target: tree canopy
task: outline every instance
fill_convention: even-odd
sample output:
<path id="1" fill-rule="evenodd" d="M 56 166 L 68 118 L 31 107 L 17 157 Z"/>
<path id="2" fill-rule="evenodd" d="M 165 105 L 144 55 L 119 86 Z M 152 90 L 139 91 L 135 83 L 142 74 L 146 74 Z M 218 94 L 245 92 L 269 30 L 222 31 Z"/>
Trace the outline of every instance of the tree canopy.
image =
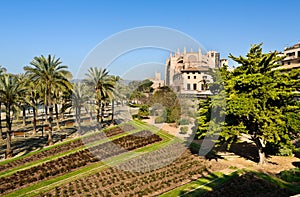
<path id="1" fill-rule="evenodd" d="M 260 163 L 264 163 L 266 147 L 268 144 L 275 147 L 292 147 L 291 140 L 297 135 L 299 135 L 299 129 L 295 129 L 295 122 L 299 116 L 299 103 L 294 99 L 297 93 L 296 88 L 299 84 L 299 69 L 288 71 L 280 69 L 280 61 L 283 57 L 279 57 L 277 52 L 262 53 L 261 44 L 257 45 L 253 45 L 245 57 L 240 56 L 236 57 L 230 54 L 230 58 L 240 65 L 230 73 L 225 66 L 218 72 L 214 72 L 214 76 L 220 75 L 223 80 L 216 80 L 216 83 L 210 85 L 214 95 L 206 101 L 200 102 L 199 121 L 199 127 L 197 133 L 198 139 L 208 135 L 220 135 L 218 143 L 226 143 L 229 145 L 237 141 L 238 137 L 246 133 L 255 144 L 258 150 Z M 220 95 L 224 96 L 226 103 L 223 103 L 224 109 L 217 112 L 224 113 L 225 119 L 219 122 L 211 118 L 212 110 L 221 106 L 222 100 L 218 99 Z"/>

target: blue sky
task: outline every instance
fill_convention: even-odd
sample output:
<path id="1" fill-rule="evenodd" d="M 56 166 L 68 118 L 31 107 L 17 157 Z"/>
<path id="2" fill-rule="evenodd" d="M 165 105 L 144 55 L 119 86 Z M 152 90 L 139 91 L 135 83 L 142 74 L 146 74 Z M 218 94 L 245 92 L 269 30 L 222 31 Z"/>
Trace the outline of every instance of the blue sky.
<path id="1" fill-rule="evenodd" d="M 250 44 L 263 42 L 264 51 L 281 50 L 285 47 L 300 41 L 300 27 L 298 14 L 300 6 L 300 1 L 296 0 L 285 1 L 273 0 L 230 1 L 222 0 L 207 1 L 202 0 L 188 1 L 164 1 L 160 0 L 144 1 L 129 1 L 57 0 L 0 0 L 0 64 L 7 68 L 9 72 L 16 73 L 23 72 L 23 66 L 28 65 L 34 56 L 53 54 L 61 58 L 64 64 L 68 65 L 72 73 L 76 75 L 79 67 L 84 59 L 97 44 L 114 34 L 127 29 L 144 26 L 160 26 L 175 29 L 185 33 L 194 38 L 208 50 L 216 50 L 221 53 L 221 57 L 226 58 L 230 52 L 235 55 L 243 55 L 248 51 Z M 156 62 L 164 64 L 166 53 L 155 56 L 156 52 L 150 54 L 147 60 L 149 62 Z M 124 59 L 122 63 L 135 65 L 142 64 L 146 60 L 137 60 L 136 54 Z"/>

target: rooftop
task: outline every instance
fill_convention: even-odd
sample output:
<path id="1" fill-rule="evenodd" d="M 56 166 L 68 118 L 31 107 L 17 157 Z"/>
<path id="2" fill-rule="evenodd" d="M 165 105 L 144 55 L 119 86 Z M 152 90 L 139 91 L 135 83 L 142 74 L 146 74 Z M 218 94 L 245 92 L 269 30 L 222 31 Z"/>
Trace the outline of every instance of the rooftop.
<path id="1" fill-rule="evenodd" d="M 294 49 L 300 48 L 300 43 L 298 43 L 290 47 L 286 47 L 285 46 L 284 51 Z"/>

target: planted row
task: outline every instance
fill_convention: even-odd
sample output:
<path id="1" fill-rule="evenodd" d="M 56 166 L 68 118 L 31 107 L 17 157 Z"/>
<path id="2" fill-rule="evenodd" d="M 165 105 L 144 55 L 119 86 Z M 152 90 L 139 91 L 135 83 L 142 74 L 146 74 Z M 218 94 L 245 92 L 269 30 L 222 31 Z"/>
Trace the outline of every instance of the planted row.
<path id="1" fill-rule="evenodd" d="M 112 167 L 90 176 L 70 182 L 70 183 L 54 189 L 45 194 L 40 194 L 43 196 L 86 196 L 90 195 L 95 196 L 154 196 L 167 191 L 202 176 L 206 169 L 205 165 L 205 161 L 197 156 L 193 155 L 188 151 L 184 151 L 179 157 L 172 162 L 166 165 L 156 169 L 143 172 L 121 170 L 121 168 Z M 152 152 L 146 155 L 147 158 L 155 158 L 153 161 L 149 160 L 149 165 L 156 165 L 159 160 L 160 155 Z M 130 169 L 130 165 L 137 163 L 143 163 L 144 157 L 139 157 L 125 163 L 124 165 Z M 157 151 L 162 153 L 161 157 L 165 158 L 167 152 L 163 152 Z M 133 165 L 131 169 L 135 169 Z M 172 149 L 170 149 L 172 153 Z"/>
<path id="2" fill-rule="evenodd" d="M 106 138 L 107 137 L 111 137 L 131 130 L 135 129 L 132 125 L 126 124 L 124 125 L 120 125 L 119 127 L 115 127 L 111 129 L 107 130 L 103 132 L 97 133 L 87 137 L 73 141 L 69 143 L 63 144 L 59 146 L 46 150 L 30 156 L 26 157 L 4 164 L 0 166 L 0 172 L 16 167 L 35 161 L 45 158 L 77 148 L 82 146 L 86 144 L 92 143 Z"/>
<path id="3" fill-rule="evenodd" d="M 92 147 L 89 149 L 85 149 L 62 157 L 30 168 L 25 170 L 19 171 L 11 176 L 5 177 L 0 178 L 0 194 L 2 194 L 13 190 L 17 188 L 53 177 L 69 172 L 78 168 L 122 153 L 128 150 L 133 150 L 147 145 L 162 140 L 157 134 L 153 134 L 149 131 L 141 131 L 134 135 L 128 135 L 121 138 Z"/>

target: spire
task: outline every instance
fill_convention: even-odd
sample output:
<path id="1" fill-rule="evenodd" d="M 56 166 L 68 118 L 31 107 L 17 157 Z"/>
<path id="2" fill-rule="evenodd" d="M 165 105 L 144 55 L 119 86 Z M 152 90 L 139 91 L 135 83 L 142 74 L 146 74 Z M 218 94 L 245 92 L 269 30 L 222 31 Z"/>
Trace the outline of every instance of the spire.
<path id="1" fill-rule="evenodd" d="M 192 49 L 191 47 L 190 52 L 193 52 L 193 48 Z"/>
<path id="2" fill-rule="evenodd" d="M 180 54 L 180 49 L 178 47 L 177 52 L 177 54 Z"/>
<path id="3" fill-rule="evenodd" d="M 199 46 L 198 50 L 198 54 L 199 62 L 202 56 L 201 48 Z"/>
<path id="4" fill-rule="evenodd" d="M 199 55 L 202 55 L 202 52 L 200 47 L 199 46 L 198 51 Z"/>
<path id="5" fill-rule="evenodd" d="M 184 51 L 183 52 L 185 56 L 186 54 L 186 47 L 184 47 Z"/>

